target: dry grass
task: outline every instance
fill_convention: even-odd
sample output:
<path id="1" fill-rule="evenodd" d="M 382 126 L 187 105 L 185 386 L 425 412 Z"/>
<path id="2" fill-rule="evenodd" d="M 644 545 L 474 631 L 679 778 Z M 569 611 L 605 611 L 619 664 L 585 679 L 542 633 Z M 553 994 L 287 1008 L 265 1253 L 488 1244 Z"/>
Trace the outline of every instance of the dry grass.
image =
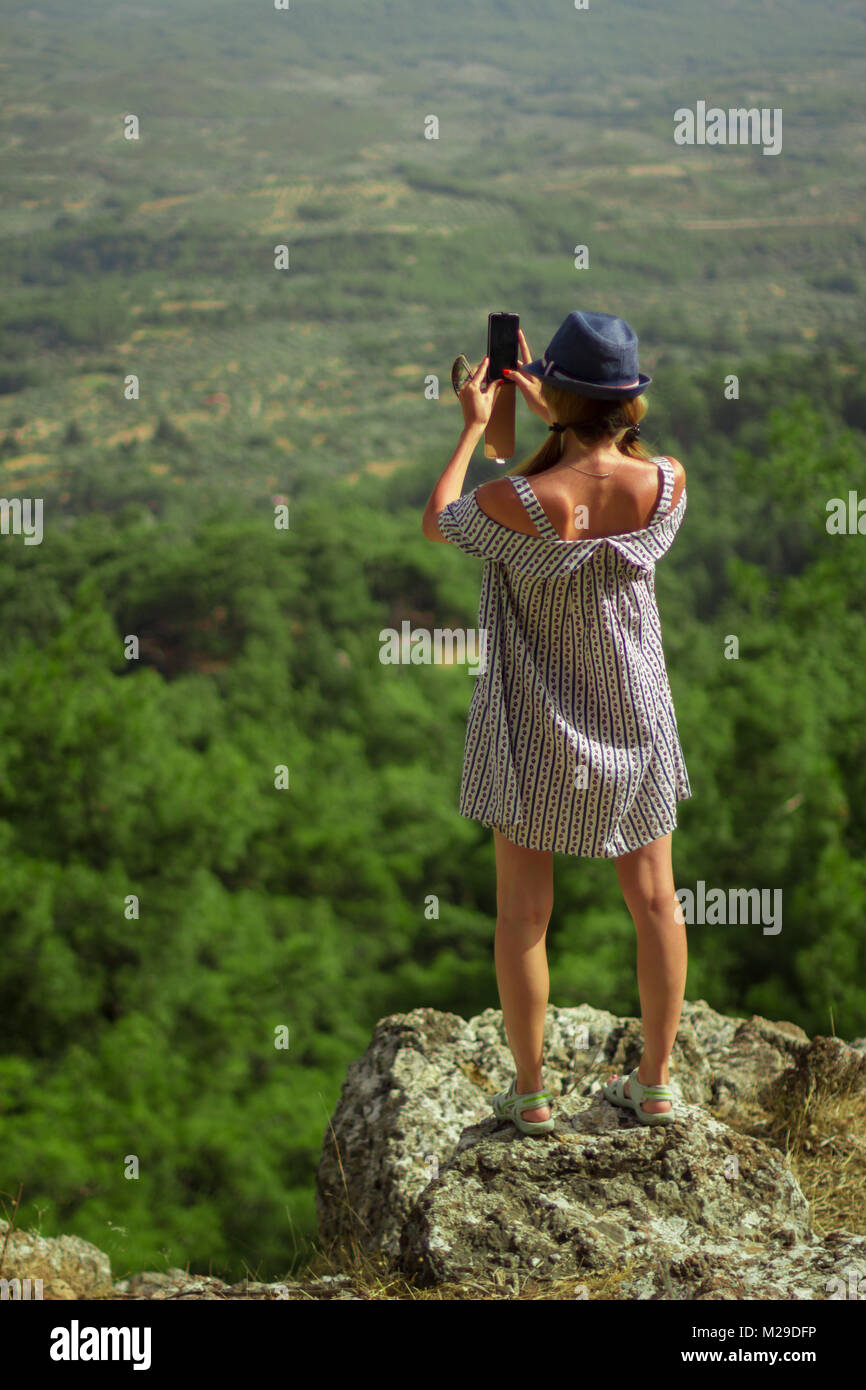
<path id="1" fill-rule="evenodd" d="M 798 1064 L 768 1087 L 761 1106 L 751 1106 L 737 1117 L 723 1116 L 729 1126 L 769 1142 L 782 1152 L 810 1204 L 810 1218 L 818 1235 L 839 1229 L 866 1236 L 866 1057 L 841 1058 L 833 1039 L 816 1037 Z"/>

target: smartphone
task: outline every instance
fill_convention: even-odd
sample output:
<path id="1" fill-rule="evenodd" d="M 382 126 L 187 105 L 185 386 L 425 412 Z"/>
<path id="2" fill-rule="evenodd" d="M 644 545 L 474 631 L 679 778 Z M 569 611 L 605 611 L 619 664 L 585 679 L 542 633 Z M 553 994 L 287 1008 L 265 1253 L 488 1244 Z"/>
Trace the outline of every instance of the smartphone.
<path id="1" fill-rule="evenodd" d="M 489 313 L 488 320 L 488 337 L 487 354 L 489 359 L 487 373 L 487 382 L 503 379 L 502 368 L 516 368 L 518 363 L 518 337 L 519 315 L 507 312 Z"/>

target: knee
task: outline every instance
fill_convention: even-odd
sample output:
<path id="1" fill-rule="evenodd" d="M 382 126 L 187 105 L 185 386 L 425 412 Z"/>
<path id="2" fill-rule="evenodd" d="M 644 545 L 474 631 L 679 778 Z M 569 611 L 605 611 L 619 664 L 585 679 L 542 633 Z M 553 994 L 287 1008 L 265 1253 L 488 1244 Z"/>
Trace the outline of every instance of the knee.
<path id="1" fill-rule="evenodd" d="M 645 915 L 662 925 L 674 924 L 678 920 L 676 914 L 680 904 L 674 892 L 660 887 L 649 890 L 642 895 L 642 906 Z"/>
<path id="2" fill-rule="evenodd" d="M 552 914 L 553 903 L 544 901 L 523 902 L 513 901 L 506 904 L 499 904 L 497 915 L 497 929 L 512 935 L 519 936 L 535 941 L 545 934 Z"/>

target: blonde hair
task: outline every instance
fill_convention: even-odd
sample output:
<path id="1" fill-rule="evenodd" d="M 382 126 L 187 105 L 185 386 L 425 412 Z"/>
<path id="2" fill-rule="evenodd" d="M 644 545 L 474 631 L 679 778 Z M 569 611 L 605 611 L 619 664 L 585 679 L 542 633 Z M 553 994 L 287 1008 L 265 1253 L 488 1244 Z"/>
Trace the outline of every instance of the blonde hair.
<path id="1" fill-rule="evenodd" d="M 568 425 L 581 442 L 590 445 L 610 437 L 620 452 L 627 457 L 651 460 L 653 454 L 637 439 L 623 440 L 629 426 L 640 423 L 649 406 L 642 395 L 629 400 L 603 400 L 580 395 L 555 386 L 548 381 L 541 381 L 541 393 L 552 422 Z M 564 431 L 551 431 L 544 443 L 532 454 L 508 470 L 509 474 L 529 476 L 542 472 L 559 461 L 564 449 Z"/>

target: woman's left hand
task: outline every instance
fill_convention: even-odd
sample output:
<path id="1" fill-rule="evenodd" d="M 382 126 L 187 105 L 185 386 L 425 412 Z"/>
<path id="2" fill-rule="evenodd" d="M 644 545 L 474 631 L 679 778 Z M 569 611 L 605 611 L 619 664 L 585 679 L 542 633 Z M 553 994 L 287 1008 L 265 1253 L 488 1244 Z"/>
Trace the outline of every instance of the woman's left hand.
<path id="1" fill-rule="evenodd" d="M 460 391 L 459 398 L 466 427 L 477 426 L 486 426 L 489 421 L 502 380 L 498 380 L 485 386 L 483 385 L 489 361 L 489 357 L 485 356 L 474 373 L 469 377 Z"/>

